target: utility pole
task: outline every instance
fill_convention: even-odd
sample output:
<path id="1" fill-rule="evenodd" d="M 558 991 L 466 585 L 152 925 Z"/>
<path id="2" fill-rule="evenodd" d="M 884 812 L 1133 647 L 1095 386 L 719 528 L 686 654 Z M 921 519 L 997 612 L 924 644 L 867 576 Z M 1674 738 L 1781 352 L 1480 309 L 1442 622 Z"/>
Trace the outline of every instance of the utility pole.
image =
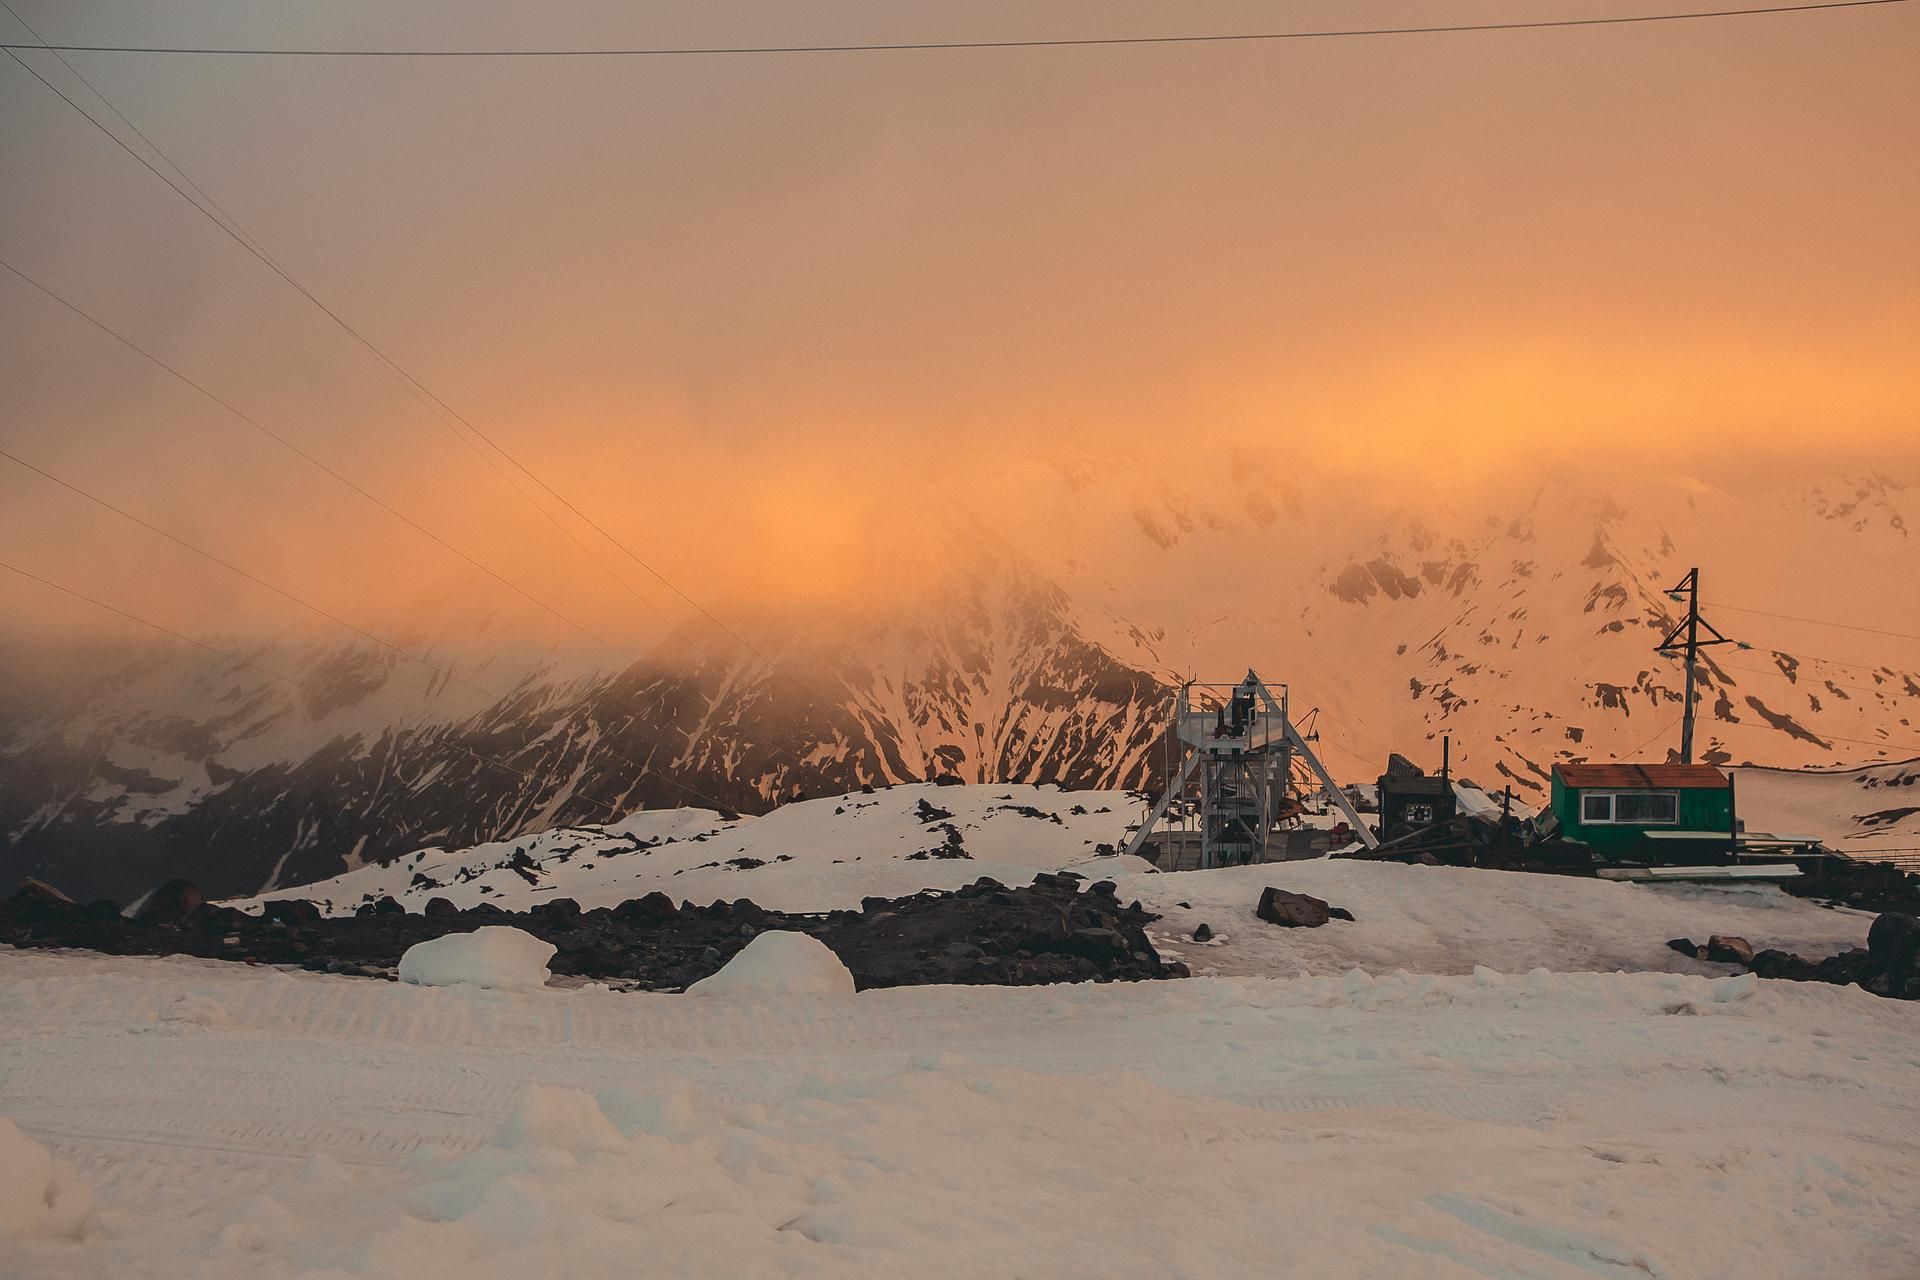
<path id="1" fill-rule="evenodd" d="M 1681 763 L 1693 763 L 1696 669 L 1699 650 L 1706 647 L 1736 643 L 1723 635 L 1699 615 L 1699 569 L 1694 566 L 1679 584 L 1669 590 L 1669 598 L 1687 603 L 1686 616 L 1671 627 L 1655 650 L 1661 654 L 1684 654 L 1685 674 L 1684 707 L 1682 720 Z M 1702 628 L 1710 635 L 1708 639 L 1700 639 Z"/>

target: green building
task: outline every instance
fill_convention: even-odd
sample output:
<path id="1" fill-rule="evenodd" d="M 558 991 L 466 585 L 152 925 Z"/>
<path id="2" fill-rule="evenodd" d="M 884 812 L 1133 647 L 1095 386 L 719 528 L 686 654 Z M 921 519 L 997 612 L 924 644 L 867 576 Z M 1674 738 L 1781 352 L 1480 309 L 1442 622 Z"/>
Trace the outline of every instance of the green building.
<path id="1" fill-rule="evenodd" d="M 1552 769 L 1550 807 L 1561 834 L 1587 844 L 1602 859 L 1650 863 L 1689 863 L 1731 852 L 1735 827 L 1733 781 L 1714 766 L 1685 764 L 1561 764 Z"/>

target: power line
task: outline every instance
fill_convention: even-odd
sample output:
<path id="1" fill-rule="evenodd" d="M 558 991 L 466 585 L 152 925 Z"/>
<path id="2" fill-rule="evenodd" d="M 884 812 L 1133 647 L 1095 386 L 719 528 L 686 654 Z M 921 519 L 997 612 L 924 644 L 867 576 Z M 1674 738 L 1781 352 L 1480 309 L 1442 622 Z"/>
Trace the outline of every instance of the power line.
<path id="1" fill-rule="evenodd" d="M 432 541 L 616 655 L 631 658 L 613 644 L 426 527 L 281 434 L 267 426 L 1 257 L 0 266 L 41 293 L 237 418 Z"/>
<path id="2" fill-rule="evenodd" d="M 506 696 L 478 685 L 447 668 L 438 667 L 237 566 L 127 512 L 1 449 L 0 455 L 253 582 L 373 642 L 494 700 L 495 706 L 505 701 Z M 9 563 L 0 560 L 0 567 L 51 589 L 258 672 L 299 691 L 302 687 L 298 680 L 259 663 Z M 652 777 L 723 813 L 735 812 L 735 807 L 637 761 L 608 745 L 608 752 L 634 768 L 640 777 Z M 502 760 L 476 751 L 441 735 L 436 742 L 514 774 L 529 783 L 548 786 L 548 781 Z M 577 791 L 572 794 L 618 818 L 626 816 L 619 808 Z M 799 842 L 826 853 L 825 848 L 802 838 Z"/>
<path id="3" fill-rule="evenodd" d="M 100 507 L 221 567 L 377 645 L 451 680 L 457 680 L 488 696 L 496 696 L 465 680 L 449 668 L 440 667 L 409 651 L 357 626 L 273 583 L 148 521 L 1 447 L 0 457 L 57 485 Z"/>
<path id="4" fill-rule="evenodd" d="M 258 672 L 298 691 L 302 687 L 297 680 L 228 650 L 201 641 L 191 636 L 9 563 L 0 560 L 0 568 L 135 623 Z M 443 740 L 444 744 L 484 762 L 514 773 L 530 783 L 538 781 L 531 774 L 505 762 L 482 754 L 464 746 Z M 624 816 L 612 806 L 575 791 L 574 796 L 597 806 L 618 818 Z"/>
<path id="5" fill-rule="evenodd" d="M 1872 740 L 1807 730 L 1809 734 L 1824 745 L 1828 741 L 1840 741 L 1874 746 L 1889 750 L 1920 750 L 1915 747 L 1885 740 Z M 1716 726 L 1753 731 L 1782 732 L 1767 725 L 1715 719 L 1709 722 Z"/>
<path id="6" fill-rule="evenodd" d="M 39 43 L 39 47 L 53 52 L 56 60 L 77 80 L 82 84 L 127 128 L 170 167 L 209 206 L 244 236 L 245 232 L 220 204 L 169 157 L 91 81 L 60 53 L 52 50 L 42 35 L 6 0 L 0 0 L 0 6 Z"/>
<path id="7" fill-rule="evenodd" d="M 1624 754 L 1629 757 L 1636 755 L 1668 732 L 1680 722 L 1680 716 L 1664 725 L 1646 740 Z"/>
<path id="8" fill-rule="evenodd" d="M 1884 691 L 1874 687 L 1833 681 L 1817 676 L 1810 676 L 1809 680 L 1820 679 L 1823 686 L 1878 694 Z M 1778 675 L 1786 674 L 1779 668 L 1768 668 L 1752 667 L 1728 663 L 1719 663 L 1715 665 L 1731 670 L 1755 674 Z"/>
<path id="9" fill-rule="evenodd" d="M 144 156 L 129 146 L 101 121 L 9 48 L 8 56 L 65 103 L 86 119 L 119 147 L 162 181 L 198 212 L 312 304 L 392 373 L 469 449 L 484 461 L 524 500 L 557 528 L 600 568 L 645 607 L 666 621 L 657 608 L 590 551 L 576 535 L 521 488 L 492 458 L 464 436 L 433 407 L 438 404 L 449 413 L 454 412 L 341 316 L 296 279 L 223 209 L 217 214 L 196 200 Z M 134 132 L 164 161 L 198 192 L 202 189 L 153 142 L 134 128 Z M 103 94 L 56 52 L 55 56 L 117 116 L 126 119 Z M 459 418 L 476 435 L 481 434 L 471 424 Z M 40 47 L 53 51 L 43 43 Z"/>
<path id="10" fill-rule="evenodd" d="M 1729 605 L 1715 602 L 1711 607 L 1785 620 L 1889 637 L 1920 640 L 1920 633 L 1910 633 L 1837 622 L 1827 620 Z"/>
<path id="11" fill-rule="evenodd" d="M 1825 2 L 1671 13 L 1483 23 L 1265 32 L 953 41 L 931 41 L 749 46 L 504 49 L 231 47 L 204 47 L 64 44 L 28 45 L 0 44 L 0 48 L 43 48 L 64 52 L 262 57 L 369 58 L 573 58 L 831 54 L 848 53 L 1246 43 L 1619 26 L 1877 7 L 1905 3 L 1909 0 L 1829 0 Z"/>
<path id="12" fill-rule="evenodd" d="M 459 439 L 590 560 L 651 612 L 666 620 L 657 607 L 590 550 L 578 536 L 500 467 L 498 462 L 461 433 L 455 421 L 681 599 L 743 649 L 780 675 L 772 659 L 590 516 L 381 349 L 297 279 L 222 209 L 218 217 L 131 147 L 102 122 L 7 47 L 8 56 L 215 225 L 303 297 L 387 369 Z M 125 119 L 115 106 L 43 39 L 40 47 L 50 51 L 118 117 Z M 197 191 L 201 190 L 177 163 L 135 127 L 135 134 Z M 21 24 L 39 40 L 39 34 L 22 20 Z"/>

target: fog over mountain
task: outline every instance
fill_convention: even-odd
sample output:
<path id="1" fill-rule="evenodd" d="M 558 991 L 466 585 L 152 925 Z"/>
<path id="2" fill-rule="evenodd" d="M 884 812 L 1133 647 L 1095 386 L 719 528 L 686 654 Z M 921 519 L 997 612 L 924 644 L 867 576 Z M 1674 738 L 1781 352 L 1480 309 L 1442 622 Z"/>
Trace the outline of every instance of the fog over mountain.
<path id="1" fill-rule="evenodd" d="M 0 745 L 0 820 L 16 867 L 89 892 L 125 894 L 182 871 L 223 892 L 251 892 L 326 876 L 429 844 L 458 845 L 664 805 L 760 811 L 787 798 L 935 777 L 1113 787 L 1155 782 L 1165 698 L 1181 678 L 1231 679 L 1251 665 L 1286 686 L 1338 776 L 1371 778 L 1392 748 L 1433 762 L 1445 733 L 1461 773 L 1536 801 L 1556 760 L 1663 757 L 1678 742 L 1679 664 L 1651 652 L 1677 608 L 1663 592 L 1697 562 L 1706 574 L 1710 618 L 1752 648 L 1715 650 L 1703 669 L 1698 750 L 1707 759 L 1788 767 L 1920 755 L 1920 652 L 1896 639 L 1813 628 L 1781 618 L 1845 598 L 1895 621 L 1914 603 L 1887 590 L 1912 562 L 1917 492 L 1876 474 L 1732 491 L 1679 475 L 1660 477 L 1626 500 L 1564 468 L 1472 493 L 1471 505 L 1388 500 L 1281 479 L 1245 457 L 1204 493 L 1177 499 L 1133 474 L 1092 465 L 1058 470 L 1053 537 L 1010 542 L 958 503 L 929 542 L 926 580 L 867 594 L 837 610 L 788 608 L 736 625 L 698 619 L 633 663 L 567 649 L 536 655 L 468 633 L 397 654 L 339 634 L 227 641 L 250 666 L 174 643 L 92 651 L 66 702 L 9 717 Z"/>

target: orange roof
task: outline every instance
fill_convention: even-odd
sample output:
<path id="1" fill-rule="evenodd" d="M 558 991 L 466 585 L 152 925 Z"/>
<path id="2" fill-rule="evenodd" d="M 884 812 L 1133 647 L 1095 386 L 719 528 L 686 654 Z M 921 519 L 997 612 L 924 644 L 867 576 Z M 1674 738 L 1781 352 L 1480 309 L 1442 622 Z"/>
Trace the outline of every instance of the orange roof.
<path id="1" fill-rule="evenodd" d="M 1646 789 L 1677 788 L 1730 788 L 1730 777 L 1714 766 L 1698 764 L 1560 764 L 1553 767 L 1567 786 L 1575 788 Z"/>

